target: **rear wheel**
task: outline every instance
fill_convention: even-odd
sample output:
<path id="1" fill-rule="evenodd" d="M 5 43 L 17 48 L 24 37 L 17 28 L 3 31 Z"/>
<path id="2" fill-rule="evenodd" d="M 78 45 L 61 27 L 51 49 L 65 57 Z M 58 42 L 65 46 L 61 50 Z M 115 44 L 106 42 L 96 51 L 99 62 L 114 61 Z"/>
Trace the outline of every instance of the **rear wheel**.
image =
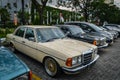
<path id="1" fill-rule="evenodd" d="M 60 74 L 61 73 L 61 69 L 57 62 L 53 59 L 51 58 L 46 58 L 44 61 L 44 67 L 46 72 L 49 76 L 54 77 Z"/>

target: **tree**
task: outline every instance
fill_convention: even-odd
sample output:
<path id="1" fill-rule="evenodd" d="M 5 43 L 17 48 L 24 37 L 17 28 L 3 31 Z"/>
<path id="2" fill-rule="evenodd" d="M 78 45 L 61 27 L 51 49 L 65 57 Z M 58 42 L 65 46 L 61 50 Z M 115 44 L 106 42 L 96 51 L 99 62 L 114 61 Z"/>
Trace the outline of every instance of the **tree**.
<path id="1" fill-rule="evenodd" d="M 24 13 L 24 0 L 21 0 L 22 8 L 22 12 L 21 16 L 22 14 L 21 19 L 22 17 L 21 21 L 24 26 L 25 22 Z"/>
<path id="2" fill-rule="evenodd" d="M 5 8 L 0 8 L 1 21 L 2 21 L 5 26 L 6 22 L 10 20 L 10 15 L 7 9 Z"/>
<path id="3" fill-rule="evenodd" d="M 85 19 L 85 21 L 88 21 L 88 19 L 90 12 L 89 13 L 90 9 L 91 2 L 94 0 L 58 0 L 58 5 L 61 6 L 70 7 L 77 10 L 82 13 L 83 13 L 83 15 Z"/>
<path id="4" fill-rule="evenodd" d="M 29 13 L 24 11 L 24 14 L 21 10 L 19 11 L 18 12 L 18 17 L 20 20 L 21 22 L 23 19 L 23 13 L 24 15 L 24 24 L 27 23 L 25 24 L 29 23 L 28 19 L 29 21 L 29 15 L 30 17 Z M 23 23 L 22 22 L 22 24 L 23 24 Z"/>
<path id="5" fill-rule="evenodd" d="M 100 18 L 101 22 L 108 21 L 106 22 L 115 23 L 119 23 L 120 22 L 119 17 L 120 19 L 119 15 L 120 17 L 120 12 L 119 7 L 118 9 L 115 5 L 109 4 L 105 4 L 103 0 L 98 0 L 100 1 L 93 1 L 91 4 L 91 8 L 92 8 L 91 12 L 93 16 L 92 15 L 93 18 L 98 17 Z"/>
<path id="6" fill-rule="evenodd" d="M 49 0 L 40 0 L 41 4 L 36 0 L 32 0 L 32 4 L 34 4 L 39 14 L 40 22 L 40 24 L 43 24 L 43 13 L 45 8 L 48 1 Z"/>

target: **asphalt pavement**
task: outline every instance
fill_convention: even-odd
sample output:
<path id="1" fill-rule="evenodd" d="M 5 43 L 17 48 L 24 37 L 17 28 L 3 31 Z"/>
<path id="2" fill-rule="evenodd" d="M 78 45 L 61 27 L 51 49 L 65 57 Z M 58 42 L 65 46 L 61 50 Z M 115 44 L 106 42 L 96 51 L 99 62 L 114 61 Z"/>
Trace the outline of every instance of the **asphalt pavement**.
<path id="1" fill-rule="evenodd" d="M 81 70 L 79 74 L 70 75 L 66 74 L 64 74 L 64 73 L 55 78 L 52 78 L 50 77 L 46 74 L 42 64 L 39 62 L 38 62 L 35 60 L 27 56 L 22 53 L 18 52 L 16 52 L 16 55 L 24 61 L 32 71 L 34 75 L 38 77 L 36 78 L 39 78 L 43 80 L 120 80 L 120 38 L 118 39 L 110 46 L 104 49 L 100 50 L 99 49 L 98 55 L 99 53 L 100 57 L 94 65 L 83 70 Z"/>

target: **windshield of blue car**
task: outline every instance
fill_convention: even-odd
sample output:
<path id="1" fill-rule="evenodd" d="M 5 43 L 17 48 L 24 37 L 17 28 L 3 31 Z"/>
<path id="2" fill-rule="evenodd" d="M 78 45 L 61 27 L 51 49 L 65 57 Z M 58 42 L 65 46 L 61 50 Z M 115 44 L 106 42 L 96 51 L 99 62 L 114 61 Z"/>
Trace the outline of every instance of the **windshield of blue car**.
<path id="1" fill-rule="evenodd" d="M 58 28 L 41 28 L 36 30 L 38 42 L 46 42 L 51 41 L 55 39 L 58 39 L 66 37 L 65 36 L 63 32 Z"/>
<path id="2" fill-rule="evenodd" d="M 94 24 L 89 23 L 89 25 L 93 27 L 96 31 L 102 31 L 102 29 L 96 25 Z"/>
<path id="3" fill-rule="evenodd" d="M 73 35 L 80 34 L 84 34 L 85 32 L 80 28 L 76 26 L 70 26 L 69 28 L 70 30 Z"/>

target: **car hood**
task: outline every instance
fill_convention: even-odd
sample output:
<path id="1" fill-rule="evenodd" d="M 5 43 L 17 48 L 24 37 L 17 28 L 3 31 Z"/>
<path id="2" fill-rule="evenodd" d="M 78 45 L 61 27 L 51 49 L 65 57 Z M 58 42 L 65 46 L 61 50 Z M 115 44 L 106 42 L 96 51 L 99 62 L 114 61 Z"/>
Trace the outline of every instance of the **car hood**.
<path id="1" fill-rule="evenodd" d="M 10 80 L 25 73 L 29 71 L 29 68 L 19 59 L 17 58 L 19 57 L 17 57 L 10 51 L 6 48 L 4 47 L 0 47 L 0 80 Z"/>
<path id="2" fill-rule="evenodd" d="M 109 32 L 105 31 L 101 31 L 92 33 L 89 34 L 95 36 L 106 37 L 108 39 L 113 39 L 113 38 L 112 34 L 111 36 Z"/>
<path id="3" fill-rule="evenodd" d="M 80 55 L 84 52 L 91 49 L 96 48 L 98 47 L 91 44 L 76 40 L 72 39 L 67 38 L 69 39 L 67 39 L 57 39 L 53 41 L 44 43 L 42 45 L 49 48 L 50 49 L 60 52 L 62 55 L 66 55 L 68 57 L 72 57 Z"/>
<path id="4" fill-rule="evenodd" d="M 92 41 L 96 39 L 94 38 L 100 39 L 96 36 L 94 36 L 84 33 L 86 34 L 79 34 L 73 35 L 74 37 L 81 38 L 89 40 L 93 40 Z"/>
<path id="5" fill-rule="evenodd" d="M 101 38 L 105 38 L 97 35 L 90 34 L 86 34 L 85 38 L 86 36 L 86 38 L 90 38 L 94 40 L 100 40 Z"/>

